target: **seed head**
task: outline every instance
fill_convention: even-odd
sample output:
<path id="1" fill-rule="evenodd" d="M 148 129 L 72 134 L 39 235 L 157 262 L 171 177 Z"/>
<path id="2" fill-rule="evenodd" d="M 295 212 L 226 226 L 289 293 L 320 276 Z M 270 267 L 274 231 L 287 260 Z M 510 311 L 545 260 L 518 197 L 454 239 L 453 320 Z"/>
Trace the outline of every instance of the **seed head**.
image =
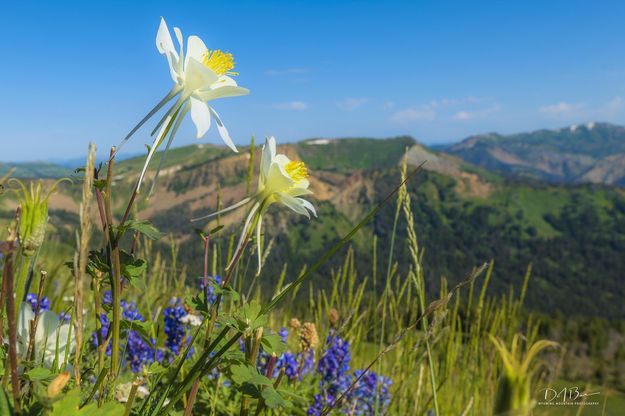
<path id="1" fill-rule="evenodd" d="M 299 335 L 299 340 L 302 350 L 315 349 L 318 345 L 319 340 L 315 324 L 310 322 L 307 322 L 302 325 Z"/>
<path id="2" fill-rule="evenodd" d="M 300 328 L 301 326 L 301 322 L 296 318 L 292 318 L 289 323 L 289 327 L 294 330 L 296 330 Z"/>

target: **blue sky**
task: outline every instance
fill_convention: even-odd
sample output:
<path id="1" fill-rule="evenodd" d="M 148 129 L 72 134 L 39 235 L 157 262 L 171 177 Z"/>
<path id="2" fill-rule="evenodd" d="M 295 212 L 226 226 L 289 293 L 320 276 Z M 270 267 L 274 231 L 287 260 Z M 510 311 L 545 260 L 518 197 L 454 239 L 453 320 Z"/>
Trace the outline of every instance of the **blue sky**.
<path id="1" fill-rule="evenodd" d="M 0 33 L 4 43 L 0 78 L 3 82 L 0 104 L 0 161 L 16 161 L 73 158 L 83 155 L 89 141 L 95 141 L 102 153 L 119 141 L 171 87 L 166 61 L 156 50 L 154 39 L 161 16 L 188 35 L 198 34 L 209 47 L 234 53 L 239 85 L 250 88 L 252 95 L 212 102 L 237 143 L 248 143 L 251 136 L 275 135 L 280 142 L 306 138 L 356 136 L 381 137 L 408 134 L 427 144 L 455 141 L 472 134 L 493 131 L 508 133 L 596 120 L 625 124 L 625 1 L 418 2 L 347 2 L 313 1 L 203 2 L 180 1 L 120 2 L 5 2 L 0 11 Z M 130 153 L 141 152 L 151 129 L 141 130 L 124 150 Z M 177 146 L 197 142 L 189 119 L 176 137 Z M 211 129 L 202 142 L 221 143 L 216 129 Z"/>

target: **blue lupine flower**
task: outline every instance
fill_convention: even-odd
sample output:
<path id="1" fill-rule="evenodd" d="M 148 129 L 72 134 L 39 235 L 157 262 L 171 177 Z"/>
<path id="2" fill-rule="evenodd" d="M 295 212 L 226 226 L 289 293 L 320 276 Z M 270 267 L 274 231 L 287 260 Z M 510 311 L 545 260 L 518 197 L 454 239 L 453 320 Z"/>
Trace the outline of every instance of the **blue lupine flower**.
<path id="1" fill-rule="evenodd" d="M 283 367 L 285 370 L 285 374 L 289 380 L 293 380 L 297 377 L 299 368 L 298 357 L 290 352 L 284 352 L 277 360 L 273 372 L 272 376 L 277 377 Z"/>
<path id="2" fill-rule="evenodd" d="M 107 336 L 108 336 L 108 332 L 110 324 L 106 314 L 102 313 L 101 315 L 100 313 L 101 335 L 102 341 L 105 341 Z M 98 331 L 94 331 L 91 337 L 92 343 L 96 349 L 100 345 L 98 341 Z M 110 357 L 112 345 L 112 341 L 109 341 L 106 350 L 105 354 Z"/>
<path id="3" fill-rule="evenodd" d="M 163 357 L 163 353 L 160 349 L 156 348 L 155 340 L 151 338 L 151 343 L 147 343 L 136 331 L 130 330 L 126 330 L 127 341 L 127 345 L 123 348 L 126 353 L 126 358 L 130 365 L 132 371 L 136 373 L 142 370 L 144 366 L 153 363 L 155 359 L 159 363 Z M 121 299 L 120 303 L 123 318 L 130 321 L 138 321 L 142 322 L 146 319 L 138 312 L 135 302 L 127 302 Z M 108 334 L 110 323 L 106 314 L 101 314 L 100 319 L 102 327 L 102 339 L 105 340 Z M 105 291 L 103 298 L 104 304 L 110 305 L 112 301 L 111 291 Z M 92 343 L 96 348 L 98 345 L 98 337 L 96 331 L 92 335 Z M 105 354 L 110 357 L 111 351 L 112 341 L 109 341 Z"/>
<path id="4" fill-rule="evenodd" d="M 321 375 L 321 379 L 319 383 L 321 394 L 315 396 L 313 404 L 309 407 L 308 414 L 313 415 L 321 414 L 319 409 L 331 404 L 337 399 L 340 394 L 347 390 L 351 383 L 350 366 L 351 354 L 349 350 L 349 342 L 340 338 L 341 337 L 332 330 L 326 341 L 326 348 L 319 360 L 317 367 L 317 373 Z"/>
<path id="5" fill-rule="evenodd" d="M 163 312 L 165 324 L 164 327 L 164 331 L 167 336 L 167 339 L 165 343 L 166 347 L 175 355 L 179 355 L 182 349 L 189 341 L 189 337 L 186 336 L 186 325 L 180 319 L 188 314 L 181 304 L 179 300 L 173 300 L 169 303 L 173 305 L 165 309 Z"/>
<path id="6" fill-rule="evenodd" d="M 109 289 L 108 291 L 105 291 L 103 297 L 103 303 L 107 305 L 112 305 L 112 293 Z"/>
<path id="7" fill-rule="evenodd" d="M 217 294 L 215 294 L 215 289 L 214 285 L 221 285 L 221 279 L 218 275 L 213 277 L 208 277 L 208 284 L 206 290 L 207 299 L 210 306 L 215 302 L 217 298 Z M 200 289 L 204 289 L 204 279 L 202 276 L 199 281 Z"/>
<path id="8" fill-rule="evenodd" d="M 278 376 L 283 367 L 285 370 L 285 374 L 289 380 L 293 380 L 297 378 L 301 379 L 305 375 L 314 370 L 314 350 L 309 350 L 295 354 L 287 350 L 277 358 L 271 376 L 274 378 Z M 271 357 L 268 353 L 261 349 L 257 363 L 257 368 L 262 374 L 266 373 L 270 358 Z M 282 342 L 286 344 L 289 332 L 284 326 L 278 333 L 281 338 Z M 244 352 L 244 344 L 241 337 L 240 342 L 240 349 Z"/>
<path id="9" fill-rule="evenodd" d="M 26 302 L 30 303 L 33 312 L 36 312 L 38 299 L 37 295 L 33 293 L 28 293 L 26 297 Z M 44 296 L 41 299 L 39 307 L 40 311 L 40 312 L 45 311 L 50 309 L 50 302 L 48 297 Z"/>
<path id="10" fill-rule="evenodd" d="M 390 387 L 393 381 L 383 376 L 379 375 L 373 371 L 368 371 L 355 385 L 353 390 L 350 395 L 353 401 L 355 414 L 360 415 L 364 415 L 385 414 L 391 400 Z M 354 376 L 357 378 L 361 376 L 363 372 L 362 370 L 356 370 Z"/>
<path id="11" fill-rule="evenodd" d="M 304 352 L 303 351 L 304 357 L 303 363 L 300 376 L 303 376 L 310 373 L 314 371 L 315 358 L 315 354 L 314 350 L 310 349 Z"/>
<path id="12" fill-rule="evenodd" d="M 286 344 L 289 332 L 285 327 L 282 327 L 280 331 L 278 331 L 278 335 L 281 337 L 282 341 L 282 342 Z"/>
<path id="13" fill-rule="evenodd" d="M 321 416 L 326 404 L 328 404 L 326 400 L 323 395 L 319 394 L 316 394 L 313 399 L 313 403 L 309 408 L 307 412 L 308 415 L 313 416 Z"/>
<path id="14" fill-rule="evenodd" d="M 136 331 L 128 331 L 128 343 L 126 347 L 126 357 L 130 364 L 131 368 L 134 373 L 140 372 L 144 366 L 153 363 L 155 359 L 159 363 L 163 357 L 163 352 L 155 347 L 156 341 L 151 338 L 151 345 L 146 342 Z"/>

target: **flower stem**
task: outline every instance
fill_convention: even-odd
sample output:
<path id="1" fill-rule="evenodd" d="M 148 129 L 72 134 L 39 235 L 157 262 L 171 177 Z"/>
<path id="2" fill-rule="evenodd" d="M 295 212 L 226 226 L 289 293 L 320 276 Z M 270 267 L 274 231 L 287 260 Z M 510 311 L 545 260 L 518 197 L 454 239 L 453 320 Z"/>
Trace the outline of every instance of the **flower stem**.
<path id="1" fill-rule="evenodd" d="M 254 215 L 254 219 L 251 226 L 246 231 L 244 228 L 243 233 L 245 234 L 244 239 L 236 251 L 230 264 L 227 270 L 226 278 L 221 282 L 221 289 L 225 288 L 233 277 L 233 273 L 241 258 L 241 256 L 245 249 L 249 241 L 260 218 L 262 206 Z M 219 293 L 211 309 L 211 320 L 207 329 L 207 334 L 210 335 L 214 328 L 217 319 L 219 307 L 222 300 L 222 293 Z"/>
<path id="2" fill-rule="evenodd" d="M 120 264 L 118 240 L 114 233 L 112 225 L 113 221 L 111 203 L 111 189 L 113 168 L 115 159 L 111 156 L 108 166 L 104 201 L 106 218 L 107 219 L 110 249 L 111 263 L 112 267 L 111 278 L 113 309 L 111 326 L 112 334 L 111 364 L 110 371 L 110 377 L 113 382 L 113 384 L 118 372 L 119 358 L 120 324 L 121 320 L 120 311 L 120 297 L 121 293 L 120 286 L 120 272 L 121 268 Z M 115 148 L 111 147 L 111 155 L 115 154 Z"/>
<path id="3" fill-rule="evenodd" d="M 17 220 L 13 229 L 11 229 L 9 237 L 6 242 L 6 247 L 4 255 L 6 259 L 4 264 L 3 279 L 7 282 L 2 286 L 5 290 L 4 296 L 6 300 L 6 307 L 9 337 L 9 356 L 11 379 L 12 391 L 14 402 L 14 406 L 16 414 L 20 414 L 20 383 L 17 370 L 17 341 L 15 311 L 15 299 L 13 295 L 14 279 L 13 258 L 14 260 L 15 242 L 17 239 L 17 224 L 19 221 L 20 211 L 18 207 L 16 215 Z"/>

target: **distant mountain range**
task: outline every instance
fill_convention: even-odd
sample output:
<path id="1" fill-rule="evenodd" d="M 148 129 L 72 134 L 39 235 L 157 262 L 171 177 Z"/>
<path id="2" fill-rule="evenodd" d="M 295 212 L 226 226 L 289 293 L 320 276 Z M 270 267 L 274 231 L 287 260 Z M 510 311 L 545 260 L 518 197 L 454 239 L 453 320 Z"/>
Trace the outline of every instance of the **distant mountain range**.
<path id="1" fill-rule="evenodd" d="M 433 294 L 443 276 L 453 283 L 475 265 L 493 259 L 496 267 L 490 289 L 505 294 L 512 284 L 518 288 L 528 265 L 533 264 L 533 277 L 526 297 L 530 307 L 549 312 L 560 310 L 569 314 L 583 314 L 625 318 L 622 301 L 625 297 L 623 274 L 625 264 L 625 188 L 600 184 L 555 183 L 522 177 L 529 175 L 505 170 L 506 176 L 458 158 L 458 149 L 450 153 L 434 151 L 407 136 L 382 140 L 362 138 L 342 139 L 315 139 L 280 146 L 279 151 L 307 163 L 311 174 L 312 199 L 320 217 L 310 220 L 273 206 L 266 219 L 266 242 L 274 240 L 261 281 L 269 286 L 279 277 L 284 259 L 289 259 L 288 274 L 297 274 L 304 264 L 310 264 L 343 235 L 376 203 L 384 198 L 399 182 L 399 165 L 405 153 L 413 166 L 425 161 L 424 170 L 410 182 L 415 224 L 423 248 L 428 287 Z M 249 151 L 244 148 L 236 155 L 223 146 L 195 145 L 172 149 L 163 165 L 161 176 L 149 203 L 138 201 L 138 217 L 152 221 L 163 232 L 170 233 L 179 245 L 179 263 L 187 265 L 191 276 L 200 272 L 202 250 L 189 219 L 216 211 L 217 205 L 228 206 L 246 196 Z M 385 270 L 395 209 L 393 201 L 378 214 L 373 222 L 359 232 L 353 242 L 355 264 L 361 277 L 372 274 L 371 235 L 378 236 L 378 270 Z M 73 184 L 63 183 L 50 200 L 53 244 L 47 246 L 58 250 L 75 240 L 80 196 L 80 180 Z M 116 164 L 113 209 L 121 215 L 144 158 L 132 158 Z M 405 242 L 404 222 L 402 218 L 399 223 L 395 258 L 400 272 L 404 273 L 409 257 Z M 315 287 L 327 285 L 327 274 L 341 265 L 344 259 L 340 254 L 314 276 Z M 10 219 L 15 209 L 10 192 L 0 202 L 0 223 Z M 223 225 L 239 224 L 244 217 L 244 211 L 235 211 L 220 218 Z M 598 146 L 594 151 L 578 150 L 598 159 L 609 154 Z M 612 126 L 584 126 L 590 136 L 594 129 L 623 129 Z M 170 253 L 169 239 L 163 239 L 163 254 Z M 257 149 L 254 159 L 256 173 L 261 152 Z M 552 137 L 551 141 L 566 149 L 559 139 Z M 574 140 L 566 154 L 574 153 Z M 595 140 L 610 143 L 603 135 Z M 224 239 L 222 247 L 226 249 L 229 243 Z M 560 134 L 575 135 L 569 130 Z"/>
<path id="2" fill-rule="evenodd" d="M 446 159 L 441 153 L 446 153 L 471 164 L 507 176 L 530 178 L 559 183 L 598 183 L 621 186 L 625 186 L 625 127 L 606 123 L 593 122 L 583 125 L 574 125 L 554 130 L 543 129 L 531 132 L 508 135 L 494 133 L 471 136 L 455 144 L 433 146 L 430 150 L 435 149 L 437 155 L 434 160 L 429 160 L 429 164 L 435 163 L 439 164 Z M 80 158 L 57 162 L 0 163 L 0 177 L 14 168 L 13 177 L 32 178 L 37 177 L 52 178 L 70 175 L 74 168 L 82 165 Z M 380 156 L 384 157 L 385 145 L 381 145 L 371 154 L 360 154 L 358 159 L 350 158 L 340 161 L 333 156 L 335 163 L 362 165 L 369 162 L 381 163 Z M 126 155 L 123 159 L 134 159 L 136 155 Z M 328 139 L 320 139 L 316 142 L 333 141 Z M 316 140 L 308 140 L 301 143 L 312 143 Z M 429 155 L 435 154 L 429 151 Z"/>
<path id="3" fill-rule="evenodd" d="M 466 161 L 492 171 L 510 175 L 536 178 L 553 182 L 574 183 L 598 183 L 625 186 L 625 127 L 604 123 L 591 123 L 583 125 L 575 125 L 555 130 L 538 130 L 533 132 L 508 135 L 502 135 L 495 133 L 472 136 L 456 144 L 446 146 L 442 150 L 459 157 Z"/>

